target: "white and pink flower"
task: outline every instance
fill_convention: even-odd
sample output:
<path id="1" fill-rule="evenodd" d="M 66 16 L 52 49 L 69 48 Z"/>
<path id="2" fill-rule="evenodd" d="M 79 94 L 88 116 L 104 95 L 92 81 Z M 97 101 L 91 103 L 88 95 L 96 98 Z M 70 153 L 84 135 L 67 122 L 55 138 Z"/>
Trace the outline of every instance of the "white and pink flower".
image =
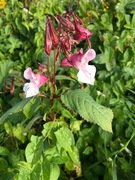
<path id="1" fill-rule="evenodd" d="M 87 83 L 92 85 L 94 84 L 96 69 L 97 68 L 93 65 L 89 65 L 88 63 L 96 57 L 96 54 L 94 50 L 93 49 L 89 49 L 86 53 L 83 54 L 82 50 L 81 50 L 78 52 L 70 56 L 69 60 L 65 58 L 62 60 L 61 65 L 64 66 L 69 66 L 73 67 L 72 66 L 79 70 L 78 74 L 77 75 L 79 81 L 85 83 Z"/>
<path id="2" fill-rule="evenodd" d="M 45 76 L 41 74 L 35 74 L 30 67 L 28 68 L 24 71 L 24 78 L 28 80 L 30 80 L 30 81 L 29 83 L 25 83 L 23 89 L 24 93 L 25 91 L 26 96 L 27 97 L 25 98 L 30 97 L 37 95 L 39 93 L 39 89 L 42 85 L 48 81 L 48 78 Z"/>

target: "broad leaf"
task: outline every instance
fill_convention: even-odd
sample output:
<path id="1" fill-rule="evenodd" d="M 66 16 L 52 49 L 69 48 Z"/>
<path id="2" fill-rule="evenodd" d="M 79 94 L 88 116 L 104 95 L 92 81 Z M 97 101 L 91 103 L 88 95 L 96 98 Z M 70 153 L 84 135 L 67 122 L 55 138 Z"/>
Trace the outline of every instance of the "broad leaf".
<path id="1" fill-rule="evenodd" d="M 0 124 L 2 124 L 5 120 L 6 122 L 7 117 L 12 114 L 15 113 L 16 113 L 22 110 L 27 103 L 28 103 L 31 98 L 28 98 L 24 99 L 18 103 L 10 109 L 5 113 L 4 112 L 3 116 L 0 117 Z"/>
<path id="2" fill-rule="evenodd" d="M 111 110 L 111 109 L 105 107 L 101 105 L 94 101 L 92 97 L 87 94 L 82 90 L 70 90 L 65 94 L 61 96 L 61 99 L 65 106 L 71 110 L 75 111 L 75 112 L 80 114 L 80 116 L 86 120 L 94 123 L 99 125 L 102 129 L 107 131 L 112 132 L 112 124 L 113 114 Z"/>

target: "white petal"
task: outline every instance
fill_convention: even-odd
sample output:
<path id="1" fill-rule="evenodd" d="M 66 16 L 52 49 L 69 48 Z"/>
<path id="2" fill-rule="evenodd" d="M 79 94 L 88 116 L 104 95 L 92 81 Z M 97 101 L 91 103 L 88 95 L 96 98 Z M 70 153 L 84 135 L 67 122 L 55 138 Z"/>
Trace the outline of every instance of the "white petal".
<path id="1" fill-rule="evenodd" d="M 29 97 L 31 97 L 37 95 L 39 92 L 39 88 L 36 84 L 32 83 L 26 83 L 23 88 L 23 90 L 25 93 L 26 94 L 26 98 Z"/>
<path id="2" fill-rule="evenodd" d="M 77 75 L 79 81 L 85 83 L 87 83 L 93 85 L 94 84 L 95 76 L 96 69 L 95 66 L 91 65 L 87 65 L 89 66 L 85 69 L 87 70 L 79 70 L 78 74 Z"/>
<path id="3" fill-rule="evenodd" d="M 96 67 L 93 65 L 86 65 L 86 71 L 87 71 L 93 76 L 95 76 L 96 71 Z"/>

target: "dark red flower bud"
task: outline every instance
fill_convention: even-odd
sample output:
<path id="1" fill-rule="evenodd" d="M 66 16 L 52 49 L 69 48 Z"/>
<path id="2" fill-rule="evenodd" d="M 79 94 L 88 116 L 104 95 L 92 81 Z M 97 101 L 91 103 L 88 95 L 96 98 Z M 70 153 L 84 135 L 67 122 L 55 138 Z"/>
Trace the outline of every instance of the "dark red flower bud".
<path id="1" fill-rule="evenodd" d="M 6 92 L 7 88 L 7 82 L 5 80 L 4 85 L 4 92 Z"/>
<path id="2" fill-rule="evenodd" d="M 50 33 L 52 38 L 52 42 L 55 47 L 57 47 L 58 43 L 58 37 L 54 28 L 51 22 L 50 17 L 47 17 L 48 21 L 49 29 L 50 29 Z"/>
<path id="3" fill-rule="evenodd" d="M 15 90 L 14 85 L 14 77 L 12 77 L 11 82 L 10 90 L 10 94 L 13 94 L 14 92 L 14 88 Z"/>
<path id="4" fill-rule="evenodd" d="M 63 17 L 59 15 L 54 16 L 59 20 L 59 22 L 67 28 L 73 31 L 74 29 L 75 31 L 75 28 L 71 21 L 70 21 L 66 18 Z"/>
<path id="5" fill-rule="evenodd" d="M 80 24 L 80 20 L 78 19 L 76 15 L 73 14 L 75 26 L 75 30 L 76 32 L 74 36 L 75 40 L 81 41 L 87 39 L 91 36 L 92 36 L 93 32 L 92 34 L 87 28 L 83 28 Z"/>
<path id="6" fill-rule="evenodd" d="M 46 54 L 49 56 L 52 48 L 52 39 L 49 25 L 49 24 L 48 20 L 46 24 L 46 29 L 45 42 L 44 46 Z"/>
<path id="7" fill-rule="evenodd" d="M 75 13 L 72 12 L 73 17 L 78 21 L 81 26 L 83 23 L 82 19 L 78 17 Z"/>

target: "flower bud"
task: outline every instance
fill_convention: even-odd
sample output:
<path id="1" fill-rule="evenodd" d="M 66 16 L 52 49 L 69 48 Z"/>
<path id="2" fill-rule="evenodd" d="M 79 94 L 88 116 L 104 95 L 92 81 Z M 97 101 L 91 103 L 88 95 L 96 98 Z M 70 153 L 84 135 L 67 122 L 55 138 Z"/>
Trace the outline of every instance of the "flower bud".
<path id="1" fill-rule="evenodd" d="M 46 25 L 46 29 L 45 42 L 44 46 L 46 54 L 49 56 L 52 48 L 52 38 L 50 33 L 49 22 L 47 21 Z"/>
<path id="2" fill-rule="evenodd" d="M 10 94 L 13 94 L 14 92 L 14 77 L 12 77 L 11 82 L 10 90 Z"/>
<path id="3" fill-rule="evenodd" d="M 56 15 L 56 17 L 62 25 L 63 25 L 67 28 L 73 31 L 75 28 L 73 24 L 72 25 L 72 21 L 71 23 L 67 18 L 65 18 L 59 15 Z"/>
<path id="4" fill-rule="evenodd" d="M 74 36 L 75 40 L 81 41 L 87 39 L 91 36 L 92 36 L 93 32 L 92 34 L 87 28 L 83 28 L 80 24 L 80 19 L 76 18 L 78 17 L 73 14 L 75 26 L 75 30 L 76 32 Z"/>
<path id="5" fill-rule="evenodd" d="M 55 47 L 57 47 L 58 43 L 58 37 L 54 28 L 51 22 L 50 17 L 47 17 L 49 28 L 52 39 L 52 42 Z"/>

